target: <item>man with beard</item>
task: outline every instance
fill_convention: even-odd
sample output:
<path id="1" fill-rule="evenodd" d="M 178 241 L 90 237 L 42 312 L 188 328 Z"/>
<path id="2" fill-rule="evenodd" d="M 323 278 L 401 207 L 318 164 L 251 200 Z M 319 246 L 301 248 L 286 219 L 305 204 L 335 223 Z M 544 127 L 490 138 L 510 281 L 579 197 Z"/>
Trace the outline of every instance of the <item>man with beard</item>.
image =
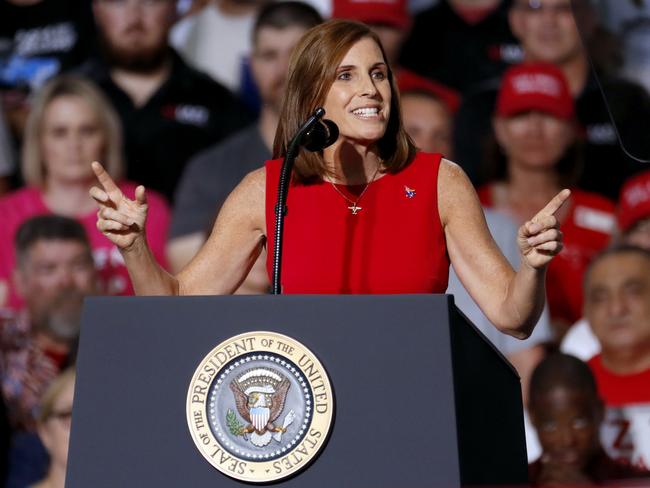
<path id="1" fill-rule="evenodd" d="M 102 58 L 90 61 L 81 70 L 103 89 L 115 106 L 123 122 L 127 163 L 127 177 L 164 194 L 171 200 L 185 164 L 194 153 L 218 141 L 249 122 L 250 118 L 245 108 L 227 89 L 205 75 L 191 68 L 169 47 L 167 39 L 175 14 L 175 2 L 171 0 L 93 0 L 92 7 L 98 31 Z"/>
<path id="2" fill-rule="evenodd" d="M 173 270 L 177 271 L 189 261 L 203 244 L 219 210 L 228 195 L 247 173 L 258 168 L 262 162 L 271 158 L 271 152 L 283 97 L 289 60 L 295 45 L 307 30 L 321 22 L 321 17 L 311 6 L 298 2 L 279 2 L 269 4 L 261 10 L 253 31 L 253 52 L 251 62 L 252 72 L 262 100 L 262 108 L 257 122 L 197 156 L 190 162 L 179 186 L 172 221 L 170 241 L 168 247 L 168 256 Z M 268 286 L 264 265 L 265 257 L 261 256 L 240 292 L 264 292 Z"/>
<path id="3" fill-rule="evenodd" d="M 0 381 L 3 396 L 7 406 L 12 436 L 10 475 L 12 482 L 7 486 L 24 486 L 43 475 L 39 468 L 43 452 L 35 434 L 37 409 L 41 396 L 60 371 L 71 362 L 77 340 L 83 297 L 97 293 L 97 277 L 88 240 L 83 226 L 73 219 L 52 215 L 33 217 L 21 225 L 15 239 L 17 266 L 14 276 L 15 283 L 25 302 L 25 308 L 15 316 L 6 312 L 0 316 Z"/>

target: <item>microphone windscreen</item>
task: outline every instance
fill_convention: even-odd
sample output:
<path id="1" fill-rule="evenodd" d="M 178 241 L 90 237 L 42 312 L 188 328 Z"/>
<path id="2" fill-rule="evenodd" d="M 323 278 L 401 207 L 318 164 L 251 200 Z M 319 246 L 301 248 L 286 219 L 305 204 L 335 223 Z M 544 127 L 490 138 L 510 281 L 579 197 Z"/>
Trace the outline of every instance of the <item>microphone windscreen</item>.
<path id="1" fill-rule="evenodd" d="M 313 152 L 319 151 L 333 144 L 338 139 L 339 133 L 338 126 L 332 121 L 328 119 L 323 119 L 315 124 L 305 135 L 303 139 L 303 144 L 306 149 Z"/>

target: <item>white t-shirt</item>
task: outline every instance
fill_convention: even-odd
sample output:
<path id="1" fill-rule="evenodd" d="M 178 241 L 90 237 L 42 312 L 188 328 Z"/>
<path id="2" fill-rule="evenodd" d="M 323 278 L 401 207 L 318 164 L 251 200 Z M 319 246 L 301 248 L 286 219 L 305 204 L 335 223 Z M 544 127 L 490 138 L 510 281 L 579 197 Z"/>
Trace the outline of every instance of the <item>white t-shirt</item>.
<path id="1" fill-rule="evenodd" d="M 184 60 L 194 67 L 208 74 L 235 93 L 239 93 L 241 86 L 241 77 L 245 61 L 249 57 L 251 50 L 251 37 L 256 13 L 239 16 L 224 15 L 213 2 L 203 9 L 177 23 L 173 28 L 170 34 L 170 44 L 179 51 Z"/>

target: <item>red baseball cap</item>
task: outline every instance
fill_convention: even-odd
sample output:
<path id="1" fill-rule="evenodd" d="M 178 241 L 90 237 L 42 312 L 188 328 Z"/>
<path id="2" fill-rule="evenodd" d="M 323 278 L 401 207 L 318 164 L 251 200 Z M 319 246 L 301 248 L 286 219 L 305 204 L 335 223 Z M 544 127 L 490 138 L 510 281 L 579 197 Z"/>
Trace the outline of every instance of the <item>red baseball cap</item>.
<path id="1" fill-rule="evenodd" d="M 333 8 L 332 17 L 354 20 L 370 24 L 382 24 L 404 29 L 410 25 L 411 18 L 408 12 L 406 0 L 333 0 Z"/>
<path id="2" fill-rule="evenodd" d="M 621 190 L 618 206 L 618 212 L 617 217 L 619 228 L 624 232 L 630 230 L 638 221 L 646 218 L 650 218 L 650 171 L 646 171 L 627 180 Z"/>
<path id="3" fill-rule="evenodd" d="M 401 93 L 416 91 L 422 91 L 430 93 L 436 98 L 441 100 L 452 114 L 456 113 L 460 107 L 461 99 L 459 92 L 442 84 L 423 77 L 411 71 L 400 68 L 396 77 L 398 86 Z"/>
<path id="4" fill-rule="evenodd" d="M 495 111 L 497 115 L 507 117 L 531 110 L 536 110 L 551 114 L 561 119 L 569 120 L 574 117 L 575 110 L 573 98 L 570 92 L 568 84 L 562 72 L 554 65 L 546 63 L 525 63 L 510 68 L 504 73 L 498 97 Z"/>

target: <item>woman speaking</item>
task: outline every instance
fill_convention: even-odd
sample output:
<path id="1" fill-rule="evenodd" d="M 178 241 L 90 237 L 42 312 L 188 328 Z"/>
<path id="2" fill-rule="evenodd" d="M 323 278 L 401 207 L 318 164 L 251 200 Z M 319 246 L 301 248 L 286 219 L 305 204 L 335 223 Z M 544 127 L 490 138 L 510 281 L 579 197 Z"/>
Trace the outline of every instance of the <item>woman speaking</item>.
<path id="1" fill-rule="evenodd" d="M 320 152 L 299 154 L 288 195 L 282 289 L 287 293 L 442 293 L 446 290 L 449 260 L 473 298 L 499 330 L 521 338 L 528 337 L 543 307 L 545 273 L 551 258 L 561 250 L 561 235 L 555 213 L 570 194 L 564 189 L 519 230 L 518 242 L 522 258 L 516 273 L 499 251 L 487 229 L 477 195 L 461 168 L 437 155 L 418 152 L 402 127 L 398 92 L 379 40 L 365 24 L 335 19 L 310 30 L 295 49 L 290 65 L 286 95 L 274 147 L 274 160 L 246 176 L 225 202 L 208 241 L 186 268 L 174 277 L 157 265 L 144 236 L 147 205 L 144 187 L 137 188 L 135 200 L 127 199 L 98 163 L 92 163 L 100 185 L 89 192 L 99 205 L 97 227 L 121 249 L 138 295 L 195 295 L 232 293 L 242 282 L 265 244 L 272 255 L 274 211 L 280 166 L 290 140 L 305 119 L 320 105 L 326 110 L 326 117 L 338 125 L 340 133 L 336 142 Z"/>

